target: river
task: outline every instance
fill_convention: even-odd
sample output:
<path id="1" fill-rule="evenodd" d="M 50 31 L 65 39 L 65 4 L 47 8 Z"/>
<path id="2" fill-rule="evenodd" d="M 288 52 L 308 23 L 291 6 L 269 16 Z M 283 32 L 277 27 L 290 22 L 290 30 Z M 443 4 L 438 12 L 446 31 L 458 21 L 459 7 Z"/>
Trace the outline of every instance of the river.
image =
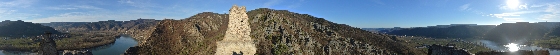
<path id="1" fill-rule="evenodd" d="M 499 51 L 512 51 L 513 48 L 515 50 L 513 51 L 522 50 L 534 50 L 538 49 L 540 50 L 545 49 L 549 51 L 550 55 L 560 55 L 560 53 L 559 49 L 553 49 L 543 48 L 535 46 L 527 45 L 518 45 L 514 43 L 512 43 L 516 45 L 512 45 L 516 47 L 512 48 L 507 46 L 509 45 L 499 45 L 491 41 L 485 40 L 478 40 L 478 42 L 480 42 L 484 44 L 484 46 L 485 46 L 491 49 Z M 510 44 L 512 44 L 511 42 Z"/>
<path id="2" fill-rule="evenodd" d="M 93 51 L 91 52 L 95 55 L 119 55 L 124 53 L 129 47 L 133 47 L 133 46 L 137 45 L 138 42 L 131 37 L 127 35 L 121 35 L 121 37 L 117 38 L 115 41 L 115 43 L 109 44 L 105 46 L 97 47 L 92 49 Z M 0 55 L 32 55 L 37 53 L 26 52 L 14 51 L 6 51 L 0 50 Z"/>

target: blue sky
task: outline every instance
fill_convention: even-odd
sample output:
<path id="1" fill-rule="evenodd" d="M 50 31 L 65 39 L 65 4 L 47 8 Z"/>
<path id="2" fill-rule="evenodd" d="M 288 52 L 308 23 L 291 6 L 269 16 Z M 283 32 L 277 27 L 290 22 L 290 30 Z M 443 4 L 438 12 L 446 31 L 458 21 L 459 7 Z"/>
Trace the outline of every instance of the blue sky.
<path id="1" fill-rule="evenodd" d="M 503 23 L 524 22 L 560 22 L 560 0 L 162 0 L 74 0 L 0 0 L 0 20 L 20 20 L 37 23 L 56 22 L 87 22 L 109 20 L 134 20 L 139 18 L 150 19 L 182 19 L 187 18 L 198 13 L 205 12 L 226 13 L 232 5 L 236 4 L 240 6 L 246 6 L 248 10 L 260 8 L 268 8 L 280 10 L 287 10 L 302 14 L 309 14 L 320 18 L 324 18 L 330 21 L 341 24 L 345 24 L 361 28 L 401 27 L 419 27 L 448 24 L 470 24 L 495 25 Z"/>

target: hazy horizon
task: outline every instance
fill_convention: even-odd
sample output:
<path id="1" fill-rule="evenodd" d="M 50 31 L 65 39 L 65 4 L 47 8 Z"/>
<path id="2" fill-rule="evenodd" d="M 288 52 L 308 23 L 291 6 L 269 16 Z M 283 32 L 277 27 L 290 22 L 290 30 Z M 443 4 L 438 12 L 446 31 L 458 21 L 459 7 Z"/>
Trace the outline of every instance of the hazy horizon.
<path id="1" fill-rule="evenodd" d="M 493 0 L 441 0 L 433 1 L 415 0 L 409 1 L 387 0 L 332 1 L 302 0 L 214 0 L 210 1 L 204 0 L 172 0 L 166 1 L 144 0 L 105 0 L 101 1 L 97 0 L 89 1 L 91 0 L 56 0 L 52 1 L 38 0 L 2 0 L 0 3 L 0 20 L 21 20 L 36 23 L 61 22 L 90 22 L 112 20 L 122 21 L 135 20 L 140 18 L 147 19 L 155 19 L 159 20 L 166 19 L 175 19 L 177 20 L 187 18 L 198 13 L 207 12 L 211 12 L 223 14 L 233 5 L 246 6 L 248 11 L 260 8 L 267 8 L 279 10 L 286 10 L 301 14 L 308 14 L 316 17 L 321 18 L 340 24 L 346 24 L 354 27 L 365 28 L 403 27 L 419 27 L 452 24 L 468 24 L 491 25 L 497 25 L 503 23 L 528 22 L 560 22 L 560 0 Z"/>

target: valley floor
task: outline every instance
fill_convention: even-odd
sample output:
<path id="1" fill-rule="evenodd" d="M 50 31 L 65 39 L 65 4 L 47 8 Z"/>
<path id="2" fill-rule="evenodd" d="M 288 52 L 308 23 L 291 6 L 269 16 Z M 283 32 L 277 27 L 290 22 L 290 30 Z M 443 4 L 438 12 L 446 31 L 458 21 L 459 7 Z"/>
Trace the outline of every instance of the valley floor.
<path id="1" fill-rule="evenodd" d="M 534 46 L 535 45 L 541 47 L 555 49 L 560 49 L 560 37 L 548 37 L 550 38 L 545 38 L 540 40 L 536 40 L 532 42 Z"/>
<path id="2" fill-rule="evenodd" d="M 54 39 L 56 43 L 58 51 L 59 50 L 67 50 L 80 49 L 91 48 L 108 44 L 113 43 L 115 40 L 119 35 L 120 34 L 109 32 L 75 32 L 73 33 L 66 33 L 61 35 L 57 35 L 57 38 L 54 38 Z M 38 50 L 36 50 L 39 46 L 40 42 L 39 38 L 33 37 L 28 37 L 26 38 L 18 38 L 4 39 L 0 39 L 0 50 L 8 50 L 27 51 L 32 51 L 34 52 Z"/>
<path id="3" fill-rule="evenodd" d="M 466 50 L 471 53 L 483 52 L 487 51 L 491 51 L 491 49 L 483 46 L 481 45 L 479 45 L 474 42 L 465 41 L 460 39 L 445 39 L 427 38 L 421 37 L 403 36 L 399 36 L 398 38 L 406 40 L 405 42 L 409 43 L 408 47 L 409 46 L 412 46 L 421 49 L 422 52 L 428 52 L 428 47 L 426 47 L 433 44 L 446 45 L 454 45 L 454 47 L 461 48 Z"/>

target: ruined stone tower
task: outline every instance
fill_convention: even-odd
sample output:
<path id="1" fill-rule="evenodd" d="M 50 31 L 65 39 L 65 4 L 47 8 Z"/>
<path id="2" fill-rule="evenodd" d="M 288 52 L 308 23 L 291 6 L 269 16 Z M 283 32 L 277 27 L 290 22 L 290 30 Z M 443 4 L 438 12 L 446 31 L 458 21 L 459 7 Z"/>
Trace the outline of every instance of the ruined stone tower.
<path id="1" fill-rule="evenodd" d="M 249 35 L 251 30 L 249 26 L 248 19 L 248 17 L 246 13 L 246 9 L 244 6 L 240 7 L 237 7 L 235 4 L 229 11 L 229 21 L 228 28 L 226 31 L 226 33 L 222 41 L 218 41 L 217 44 L 216 55 L 231 55 L 235 53 L 240 53 L 244 55 L 254 55 L 256 52 L 256 48 L 253 42 L 253 41 Z"/>

